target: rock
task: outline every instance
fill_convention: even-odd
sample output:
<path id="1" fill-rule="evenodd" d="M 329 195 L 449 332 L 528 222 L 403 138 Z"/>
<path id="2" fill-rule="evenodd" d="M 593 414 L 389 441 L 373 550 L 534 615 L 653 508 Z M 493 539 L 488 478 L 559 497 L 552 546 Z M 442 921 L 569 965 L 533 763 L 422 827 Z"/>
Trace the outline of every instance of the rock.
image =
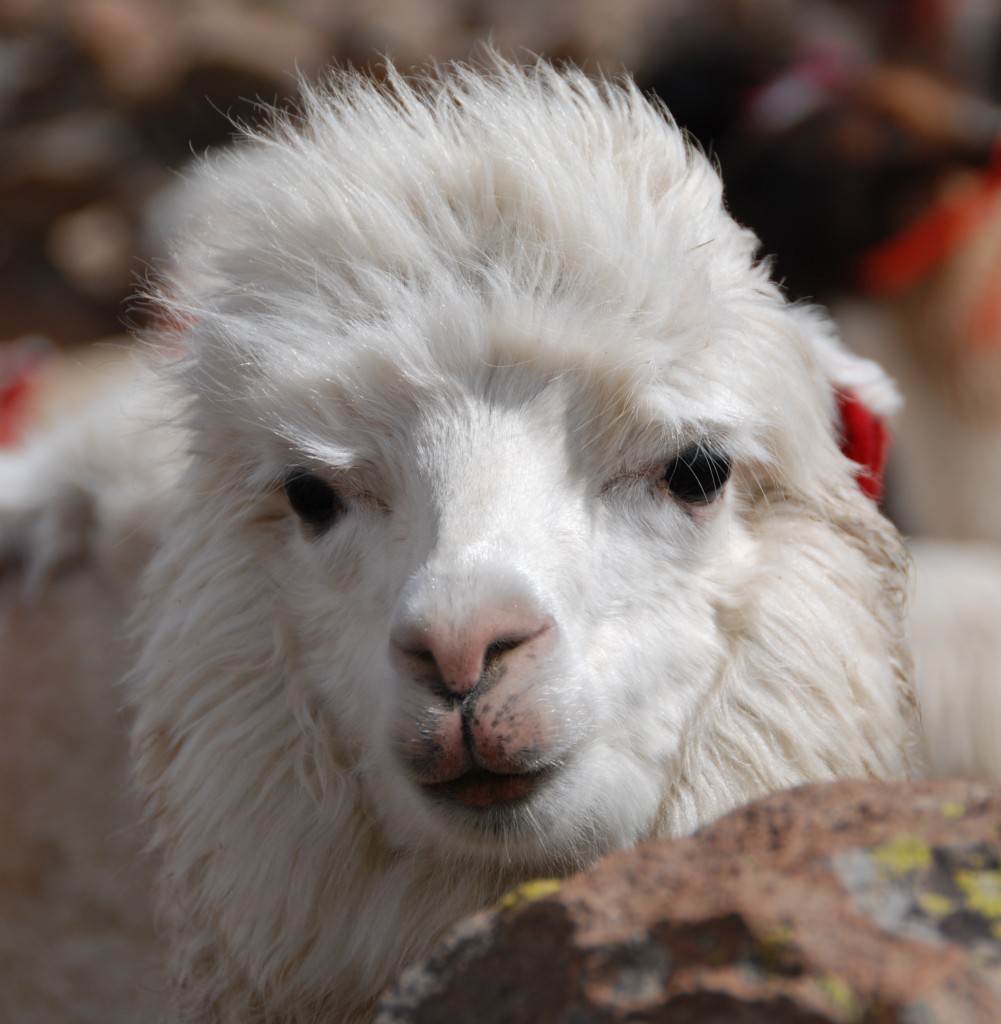
<path id="1" fill-rule="evenodd" d="M 611 855 L 591 871 L 568 882 L 535 882 L 523 887 L 496 909 L 478 914 L 458 924 L 427 963 L 407 970 L 379 1007 L 375 1024 L 431 1024 L 474 1019 L 480 1024 L 609 1024 L 621 1021 L 659 1021 L 681 1024 L 993 1024 L 1001 1020 L 1001 792 L 980 784 L 948 780 L 897 785 L 851 782 L 800 788 L 744 807 L 688 839 L 651 844 Z"/>

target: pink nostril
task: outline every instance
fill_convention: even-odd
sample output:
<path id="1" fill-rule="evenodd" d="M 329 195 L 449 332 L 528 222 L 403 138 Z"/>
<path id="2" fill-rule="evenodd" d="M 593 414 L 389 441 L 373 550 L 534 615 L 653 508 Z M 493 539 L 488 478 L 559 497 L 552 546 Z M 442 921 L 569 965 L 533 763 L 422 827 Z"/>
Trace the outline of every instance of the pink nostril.
<path id="1" fill-rule="evenodd" d="M 462 697 L 469 693 L 500 664 L 507 654 L 529 644 L 552 627 L 551 619 L 522 625 L 519 629 L 491 627 L 488 621 L 457 629 L 395 629 L 391 644 L 395 663 L 405 674 L 432 687 L 443 687 L 450 695 Z"/>

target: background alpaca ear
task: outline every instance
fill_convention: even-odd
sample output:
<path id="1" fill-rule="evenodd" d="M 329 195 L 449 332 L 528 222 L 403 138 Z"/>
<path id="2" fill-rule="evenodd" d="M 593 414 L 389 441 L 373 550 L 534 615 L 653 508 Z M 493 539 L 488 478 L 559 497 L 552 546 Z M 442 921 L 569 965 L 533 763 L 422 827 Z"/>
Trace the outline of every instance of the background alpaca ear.
<path id="1" fill-rule="evenodd" d="M 818 363 L 832 387 L 836 412 L 835 423 L 842 453 L 858 465 L 857 479 L 863 493 L 878 502 L 883 496 L 885 466 L 892 437 L 890 421 L 903 402 L 895 384 L 878 363 L 857 355 L 846 348 L 837 336 L 831 322 L 817 311 L 803 306 L 798 311 L 811 338 Z"/>

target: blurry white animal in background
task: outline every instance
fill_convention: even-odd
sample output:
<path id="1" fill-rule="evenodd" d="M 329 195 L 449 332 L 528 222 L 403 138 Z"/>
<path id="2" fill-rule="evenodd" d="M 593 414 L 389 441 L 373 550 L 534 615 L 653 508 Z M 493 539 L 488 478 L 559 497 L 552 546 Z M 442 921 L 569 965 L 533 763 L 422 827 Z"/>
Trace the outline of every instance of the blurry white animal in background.
<path id="1" fill-rule="evenodd" d="M 156 892 L 167 960 L 162 1019 L 192 1021 L 359 1021 L 399 967 L 426 952 L 449 924 L 529 876 L 575 872 L 614 848 L 690 831 L 751 797 L 802 782 L 847 777 L 903 778 L 922 769 L 904 613 L 908 558 L 898 535 L 856 483 L 859 467 L 840 452 L 837 394 L 848 389 L 876 408 L 892 404 L 892 390 L 876 367 L 843 351 L 819 312 L 789 306 L 754 256 L 755 238 L 726 215 L 713 166 L 636 90 L 538 66 L 525 71 L 496 60 L 486 74 L 462 69 L 412 85 L 390 71 L 384 87 L 344 74 L 304 98 L 304 114 L 217 156 L 198 172 L 203 214 L 187 223 L 162 292 L 172 364 L 170 429 L 125 415 L 115 401 L 55 439 L 43 439 L 6 461 L 1 536 L 36 589 L 67 516 L 66 493 L 100 510 L 109 472 L 135 500 L 112 524 L 121 542 L 148 537 L 154 551 L 134 601 L 137 656 L 127 680 L 141 809 L 158 862 Z M 109 438 L 126 438 L 139 459 L 111 456 L 80 484 L 59 447 L 90 444 L 99 463 Z M 80 545 L 76 566 L 116 558 L 119 542 L 97 530 Z"/>
<path id="2" fill-rule="evenodd" d="M 908 616 L 908 634 L 915 656 L 917 688 L 923 720 L 928 767 L 934 776 L 986 779 L 1001 785 L 1001 549 L 990 543 L 914 539 L 910 545 L 916 567 L 915 592 Z"/>

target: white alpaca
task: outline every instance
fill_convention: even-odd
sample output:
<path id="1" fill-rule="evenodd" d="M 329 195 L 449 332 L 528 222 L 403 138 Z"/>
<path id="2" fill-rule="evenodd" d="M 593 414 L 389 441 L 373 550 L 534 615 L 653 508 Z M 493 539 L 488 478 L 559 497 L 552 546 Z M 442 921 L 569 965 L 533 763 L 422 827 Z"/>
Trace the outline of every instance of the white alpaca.
<path id="1" fill-rule="evenodd" d="M 135 715 L 133 752 L 144 817 L 160 867 L 156 890 L 168 964 L 165 1021 L 359 1021 L 400 966 L 424 953 L 450 923 L 529 876 L 574 872 L 612 849 L 691 830 L 751 797 L 808 780 L 906 776 L 919 768 L 918 734 L 903 621 L 907 557 L 897 534 L 855 484 L 855 467 L 839 452 L 834 395 L 840 385 L 887 392 L 874 367 L 846 355 L 816 311 L 789 307 L 754 256 L 755 238 L 726 215 L 715 170 L 631 85 L 592 84 L 579 74 L 497 63 L 487 75 L 464 70 L 412 86 L 393 73 L 384 89 L 347 74 L 306 97 L 304 117 L 223 153 L 200 170 L 200 214 L 189 221 L 162 299 L 183 357 L 176 376 L 178 418 L 190 455 L 161 470 L 129 529 L 155 526 L 158 539 L 134 617 L 140 650 L 127 682 Z M 51 457 L 38 478 L 59 476 Z"/>
<path id="2" fill-rule="evenodd" d="M 930 772 L 936 776 L 985 779 L 1001 785 L 1001 568 L 1001 550 L 989 542 L 921 540 L 910 544 L 916 568 L 915 595 L 908 614 L 908 631 L 915 657 L 917 691 L 924 724 L 926 758 Z"/>

